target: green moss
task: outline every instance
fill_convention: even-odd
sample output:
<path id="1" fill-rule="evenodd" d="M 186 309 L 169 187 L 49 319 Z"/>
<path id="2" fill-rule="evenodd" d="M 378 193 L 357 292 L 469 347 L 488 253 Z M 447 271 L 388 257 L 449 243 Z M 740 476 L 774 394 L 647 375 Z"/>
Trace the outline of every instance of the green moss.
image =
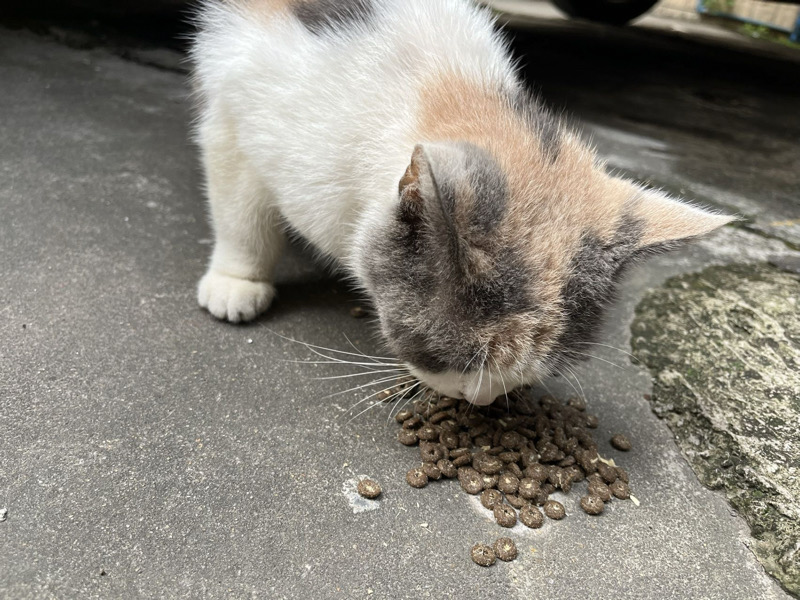
<path id="1" fill-rule="evenodd" d="M 749 523 L 754 540 L 751 548 L 766 569 L 791 593 L 800 595 L 800 489 L 800 374 L 795 366 L 800 364 L 800 284 L 799 278 L 766 265 L 741 265 L 714 268 L 668 280 L 662 288 L 650 292 L 637 308 L 631 336 L 635 356 L 650 368 L 655 378 L 651 400 L 654 412 L 669 424 L 682 451 L 702 481 L 711 488 L 723 490 L 732 505 Z"/>

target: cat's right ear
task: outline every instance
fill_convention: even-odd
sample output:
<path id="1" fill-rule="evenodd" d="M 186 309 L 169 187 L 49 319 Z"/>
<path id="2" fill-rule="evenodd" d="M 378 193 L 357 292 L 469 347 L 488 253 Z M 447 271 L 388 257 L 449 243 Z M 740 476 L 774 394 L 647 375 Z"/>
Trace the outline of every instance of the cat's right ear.
<path id="1" fill-rule="evenodd" d="M 436 194 L 436 188 L 430 164 L 422 145 L 417 144 L 414 149 L 410 163 L 399 183 L 400 207 L 400 215 L 403 220 L 410 223 L 419 222 L 422 218 L 424 207 L 425 198 Z"/>

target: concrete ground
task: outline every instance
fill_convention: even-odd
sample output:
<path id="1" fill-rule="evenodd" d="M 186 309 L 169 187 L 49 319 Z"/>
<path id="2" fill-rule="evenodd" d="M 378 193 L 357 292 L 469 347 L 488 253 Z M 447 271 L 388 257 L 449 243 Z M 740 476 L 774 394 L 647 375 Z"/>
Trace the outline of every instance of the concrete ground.
<path id="1" fill-rule="evenodd" d="M 280 266 L 279 301 L 264 319 L 242 328 L 216 322 L 195 305 L 194 288 L 210 250 L 195 149 L 188 140 L 190 113 L 187 82 L 169 51 L 124 51 L 136 61 L 119 58 L 119 49 L 70 44 L 23 30 L 0 29 L 0 494 L 0 598 L 465 598 L 774 599 L 789 597 L 753 556 L 748 526 L 720 494 L 702 485 L 644 396 L 651 391 L 650 373 L 614 350 L 599 347 L 578 373 L 592 412 L 600 416 L 600 450 L 627 468 L 640 505 L 617 501 L 598 519 L 577 509 L 577 492 L 564 499 L 569 517 L 534 531 L 519 525 L 510 533 L 520 548 L 519 560 L 482 570 L 467 558 L 470 545 L 506 534 L 453 481 L 416 491 L 403 482 L 418 453 L 398 444 L 384 405 L 356 417 L 357 392 L 325 397 L 351 387 L 343 380 L 317 379 L 348 372 L 336 366 L 297 364 L 314 355 L 287 337 L 348 351 L 348 339 L 367 354 L 381 353 L 370 323 L 348 315 L 359 299 L 300 252 L 293 251 Z M 531 22 L 514 33 L 529 78 L 555 107 L 567 109 L 608 158 L 610 167 L 751 217 L 743 227 L 727 229 L 679 253 L 657 259 L 632 273 L 608 323 L 605 342 L 628 350 L 633 312 L 644 292 L 672 276 L 716 264 L 763 262 L 773 255 L 796 256 L 799 242 L 800 126 L 797 64 L 790 59 L 760 56 L 720 40 L 695 41 L 653 29 L 618 30 L 565 22 Z M 363 512 L 347 492 L 348 480 L 367 473 L 383 483 L 383 498 Z M 625 431 L 635 446 L 627 455 L 610 448 L 606 439 Z M 558 394 L 574 395 L 571 385 L 557 378 L 546 385 Z"/>

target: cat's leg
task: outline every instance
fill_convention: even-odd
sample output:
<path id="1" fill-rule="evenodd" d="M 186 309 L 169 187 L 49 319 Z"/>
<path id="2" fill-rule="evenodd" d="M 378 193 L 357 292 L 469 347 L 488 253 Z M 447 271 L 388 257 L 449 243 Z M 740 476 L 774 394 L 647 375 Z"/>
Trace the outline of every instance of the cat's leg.
<path id="1" fill-rule="evenodd" d="M 198 303 L 217 318 L 233 322 L 250 321 L 267 309 L 275 295 L 273 280 L 275 266 L 285 243 L 285 236 L 278 211 L 269 193 L 237 146 L 232 128 L 226 123 L 206 123 L 201 128 L 200 137 L 215 244 L 208 270 L 198 284 Z"/>

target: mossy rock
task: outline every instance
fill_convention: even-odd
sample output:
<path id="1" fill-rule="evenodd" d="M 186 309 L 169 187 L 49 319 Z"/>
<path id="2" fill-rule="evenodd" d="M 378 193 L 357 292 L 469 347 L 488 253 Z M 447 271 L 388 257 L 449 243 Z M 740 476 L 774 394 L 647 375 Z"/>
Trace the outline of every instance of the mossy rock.
<path id="1" fill-rule="evenodd" d="M 631 334 L 634 354 L 650 368 L 654 377 L 653 410 L 671 426 L 680 447 L 701 480 L 711 488 L 723 490 L 734 507 L 748 520 L 754 540 L 751 548 L 768 572 L 777 578 L 788 591 L 800 597 L 800 278 L 767 265 L 739 265 L 713 268 L 668 280 L 662 288 L 649 292 L 637 308 Z"/>

